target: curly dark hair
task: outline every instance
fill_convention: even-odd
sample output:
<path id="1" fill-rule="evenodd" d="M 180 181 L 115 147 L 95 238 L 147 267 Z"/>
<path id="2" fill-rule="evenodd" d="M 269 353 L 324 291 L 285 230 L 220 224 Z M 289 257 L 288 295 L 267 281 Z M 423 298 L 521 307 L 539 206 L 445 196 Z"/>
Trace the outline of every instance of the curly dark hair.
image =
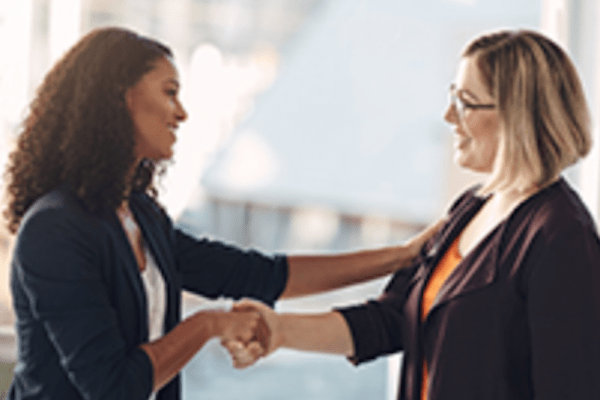
<path id="1" fill-rule="evenodd" d="M 164 45 L 124 29 L 111 27 L 94 30 L 86 35 L 65 54 L 51 69 L 39 87 L 18 135 L 16 148 L 10 155 L 6 173 L 8 206 L 4 213 L 10 231 L 15 233 L 24 214 L 36 199 L 53 189 L 66 185 L 89 212 L 96 213 L 117 208 L 131 191 L 146 191 L 155 197 L 154 176 L 159 168 L 154 161 L 144 160 L 136 167 L 134 128 L 124 98 L 125 92 L 154 67 L 154 62 L 161 57 L 172 57 L 172 51 Z M 135 175 L 130 175 L 135 166 Z"/>

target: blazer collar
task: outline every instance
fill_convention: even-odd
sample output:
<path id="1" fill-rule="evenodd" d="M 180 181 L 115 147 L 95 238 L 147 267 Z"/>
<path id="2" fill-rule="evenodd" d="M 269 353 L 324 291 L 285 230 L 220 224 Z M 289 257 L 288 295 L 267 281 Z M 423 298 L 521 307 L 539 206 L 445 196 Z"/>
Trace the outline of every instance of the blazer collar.
<path id="1" fill-rule="evenodd" d="M 138 264 L 126 233 L 116 213 L 114 211 L 106 215 L 110 226 L 117 236 L 115 246 L 118 246 L 119 250 L 118 254 L 126 258 L 123 261 L 126 273 L 133 288 L 132 292 L 140 310 L 140 318 L 142 323 L 139 330 L 139 340 L 146 341 L 148 335 L 147 304 L 145 291 L 140 273 Z"/>
<path id="2" fill-rule="evenodd" d="M 481 241 L 475 249 L 468 254 L 456 268 L 442 286 L 431 308 L 425 321 L 439 308 L 451 300 L 490 284 L 495 279 L 498 244 L 493 242 L 505 224 L 501 223 Z M 427 279 L 435 267 L 439 262 L 449 247 L 487 200 L 487 198 L 482 198 L 472 195 L 458 205 L 450 214 L 448 223 L 442 229 L 438 237 L 426 251 L 422 260 L 421 268 L 414 274 L 413 281 L 421 280 L 420 284 L 415 287 L 419 294 L 418 298 L 419 304 L 417 309 L 420 310 L 420 304 Z"/>
<path id="3" fill-rule="evenodd" d="M 437 236 L 424 247 L 420 256 L 421 267 L 416 272 L 412 279 L 414 281 L 427 278 L 433 269 L 438 263 L 450 245 L 484 204 L 487 199 L 483 199 L 472 195 L 458 204 L 449 214 L 447 223 L 441 229 Z"/>
<path id="4" fill-rule="evenodd" d="M 132 196 L 130 203 L 130 207 L 141 230 L 146 244 L 152 253 L 163 276 L 165 282 L 171 282 L 173 277 L 171 275 L 172 268 L 168 268 L 168 264 L 171 260 L 167 255 L 169 251 L 162 228 L 158 222 L 159 216 L 153 215 L 153 210 L 146 207 L 134 197 Z"/>
<path id="5" fill-rule="evenodd" d="M 428 314 L 426 320 L 439 308 L 451 300 L 484 287 L 492 283 L 496 275 L 499 242 L 498 238 L 502 234 L 498 232 L 504 228 L 505 223 L 501 223 L 497 227 L 484 238 L 459 264 L 444 283 L 441 288 Z"/>
<path id="6" fill-rule="evenodd" d="M 173 270 L 168 263 L 173 261 L 168 257 L 169 252 L 168 248 L 168 244 L 165 239 L 161 234 L 163 230 L 161 226 L 157 221 L 160 216 L 155 215 L 151 209 L 143 204 L 144 201 L 133 195 L 130 200 L 130 208 L 140 228 L 145 242 L 155 259 L 157 265 L 162 274 L 166 284 L 167 296 L 167 308 L 172 307 L 176 302 L 176 298 L 177 294 L 173 292 L 171 282 L 174 282 Z M 126 234 L 121 224 L 117 215 L 113 212 L 109 219 L 116 228 L 119 238 L 119 242 L 123 244 L 123 254 L 128 254 L 129 262 L 126 262 L 126 271 L 132 283 L 136 300 L 138 302 L 142 316 L 142 321 L 146 321 L 140 330 L 141 340 L 147 340 L 147 305 L 146 294 L 136 259 Z"/>

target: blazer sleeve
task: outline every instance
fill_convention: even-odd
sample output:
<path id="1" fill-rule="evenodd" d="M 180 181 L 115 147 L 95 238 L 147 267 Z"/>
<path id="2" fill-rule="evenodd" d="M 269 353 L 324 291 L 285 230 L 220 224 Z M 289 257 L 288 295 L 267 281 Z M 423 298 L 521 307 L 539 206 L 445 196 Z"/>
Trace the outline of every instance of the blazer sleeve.
<path id="1" fill-rule="evenodd" d="M 103 281 L 101 271 L 102 253 L 92 227 L 67 208 L 52 208 L 37 212 L 22 222 L 15 249 L 13 272 L 13 280 L 23 288 L 34 323 L 42 325 L 58 356 L 62 368 L 83 399 L 140 399 L 149 397 L 152 387 L 152 365 L 145 352 L 138 348 L 127 348 L 118 325 L 116 313 L 109 300 L 109 289 Z"/>
<path id="2" fill-rule="evenodd" d="M 436 235 L 429 240 L 423 247 L 420 254 L 411 267 L 402 269 L 395 273 L 380 298 L 356 306 L 337 309 L 344 317 L 348 325 L 354 342 L 355 354 L 350 360 L 357 365 L 383 355 L 392 354 L 405 349 L 405 340 L 404 336 L 406 321 L 404 313 L 406 299 L 411 289 L 416 282 L 415 275 L 424 273 L 425 265 L 430 264 L 433 257 L 437 252 L 437 248 L 444 233 L 452 223 L 460 209 L 473 200 L 475 192 L 480 186 L 474 186 L 457 197 L 452 203 L 448 211 L 449 219 Z"/>
<path id="3" fill-rule="evenodd" d="M 543 248 L 544 253 L 531 255 L 540 261 L 534 264 L 527 279 L 527 307 L 531 336 L 531 348 L 532 378 L 534 398 L 540 400 L 549 400 L 569 398 L 580 399 L 600 399 L 600 381 L 597 376 L 600 371 L 600 246 L 597 235 L 592 227 L 583 228 L 579 226 L 572 229 L 563 229 L 549 237 Z"/>
<path id="4" fill-rule="evenodd" d="M 182 285 L 185 289 L 210 298 L 215 298 L 223 296 L 238 299 L 244 297 L 254 298 L 272 306 L 283 291 L 287 282 L 288 272 L 287 258 L 282 255 L 276 255 L 270 256 L 254 250 L 246 250 L 217 241 L 194 238 L 175 228 L 176 253 L 177 260 L 182 277 Z"/>
<path id="5" fill-rule="evenodd" d="M 378 299 L 369 301 L 363 304 L 349 307 L 336 309 L 345 319 L 350 330 L 354 345 L 355 352 L 354 356 L 350 357 L 350 361 L 357 365 L 364 362 L 369 361 L 383 355 L 392 354 L 404 349 L 404 340 L 402 336 L 404 320 L 403 309 L 406 298 L 411 285 L 413 275 L 419 267 L 420 263 L 415 263 L 412 267 L 401 270 L 395 273 L 383 293 Z"/>

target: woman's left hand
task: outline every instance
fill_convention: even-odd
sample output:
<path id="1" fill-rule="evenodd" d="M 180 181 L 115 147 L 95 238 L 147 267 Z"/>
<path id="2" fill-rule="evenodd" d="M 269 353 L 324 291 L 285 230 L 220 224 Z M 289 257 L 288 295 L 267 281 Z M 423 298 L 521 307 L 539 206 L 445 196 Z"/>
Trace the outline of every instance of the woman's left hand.
<path id="1" fill-rule="evenodd" d="M 432 223 L 416 235 L 410 239 L 402 246 L 409 253 L 411 261 L 418 256 L 421 249 L 425 244 L 428 241 L 437 233 L 446 222 L 448 218 L 444 217 Z"/>

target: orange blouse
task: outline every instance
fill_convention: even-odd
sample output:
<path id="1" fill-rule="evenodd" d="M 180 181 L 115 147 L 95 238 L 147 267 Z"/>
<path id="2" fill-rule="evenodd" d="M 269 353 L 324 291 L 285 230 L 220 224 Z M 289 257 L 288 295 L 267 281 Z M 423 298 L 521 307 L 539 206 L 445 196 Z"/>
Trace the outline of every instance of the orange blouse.
<path id="1" fill-rule="evenodd" d="M 435 268 L 430 277 L 423 293 L 421 313 L 422 321 L 426 318 L 442 286 L 447 279 L 457 266 L 462 260 L 458 246 L 460 234 L 450 246 Z M 426 362 L 424 360 L 423 365 L 423 375 L 421 393 L 421 400 L 427 400 L 427 395 L 428 375 Z"/>

